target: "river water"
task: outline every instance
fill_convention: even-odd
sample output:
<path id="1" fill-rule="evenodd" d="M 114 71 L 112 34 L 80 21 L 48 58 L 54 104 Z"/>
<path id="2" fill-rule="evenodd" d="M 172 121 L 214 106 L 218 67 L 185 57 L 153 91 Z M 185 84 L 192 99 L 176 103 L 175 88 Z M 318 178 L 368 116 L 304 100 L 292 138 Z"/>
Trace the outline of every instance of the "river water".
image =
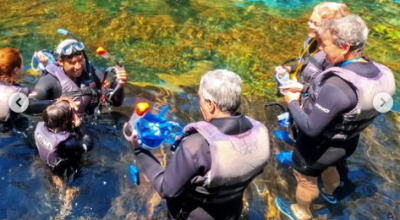
<path id="1" fill-rule="evenodd" d="M 24 83 L 37 77 L 30 65 L 32 53 L 43 48 L 52 49 L 65 37 L 57 32 L 57 28 L 64 28 L 79 35 L 83 40 L 91 61 L 99 68 L 104 70 L 110 64 L 94 54 L 96 46 L 103 46 L 125 64 L 130 78 L 126 90 L 127 96 L 122 107 L 105 110 L 99 119 L 87 119 L 86 123 L 95 141 L 94 149 L 84 159 L 78 173 L 60 183 L 54 179 L 48 168 L 40 159 L 33 140 L 33 131 L 40 116 L 22 116 L 12 131 L 0 135 L 0 219 L 167 219 L 166 205 L 142 174 L 141 185 L 137 186 L 130 181 L 128 167 L 134 160 L 132 150 L 121 134 L 123 123 L 128 120 L 135 102 L 144 99 L 151 101 L 154 114 L 167 104 L 172 105 L 166 117 L 183 125 L 202 119 L 198 103 L 197 90 L 199 79 L 205 71 L 217 68 L 227 68 L 240 74 L 244 82 L 242 112 L 266 124 L 270 131 L 273 155 L 284 150 L 291 150 L 289 145 L 273 137 L 272 131 L 280 128 L 276 123 L 276 117 L 280 112 L 279 108 L 264 108 L 264 104 L 273 101 L 284 103 L 282 98 L 275 97 L 276 86 L 272 76 L 273 67 L 297 55 L 306 36 L 306 24 L 313 6 L 321 1 L 311 0 L 282 1 L 278 0 L 241 1 L 231 0 L 142 0 L 120 1 L 68 0 L 40 1 L 0 0 L 0 47 L 16 47 L 22 51 L 27 72 Z M 312 206 L 317 219 L 398 219 L 400 215 L 400 151 L 399 96 L 395 94 L 393 111 L 381 116 L 363 133 L 358 149 L 349 160 L 349 176 L 352 182 L 349 192 L 338 206 L 329 206 L 321 200 Z M 398 78 L 400 71 L 400 3 L 388 0 L 368 1 L 345 1 L 353 13 L 361 15 L 367 22 L 371 31 L 365 54 L 390 67 Z M 278 195 L 294 201 L 295 181 L 290 167 L 277 164 L 274 155 L 265 170 L 246 190 L 243 219 L 285 219 L 274 205 L 273 199 Z M 164 166 L 170 155 L 168 145 L 153 151 Z"/>

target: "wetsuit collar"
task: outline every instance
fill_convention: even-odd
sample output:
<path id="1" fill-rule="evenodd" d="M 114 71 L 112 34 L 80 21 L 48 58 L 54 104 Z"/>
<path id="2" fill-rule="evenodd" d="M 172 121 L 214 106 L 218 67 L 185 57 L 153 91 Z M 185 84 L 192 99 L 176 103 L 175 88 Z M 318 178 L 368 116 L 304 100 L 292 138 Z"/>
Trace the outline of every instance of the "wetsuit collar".
<path id="1" fill-rule="evenodd" d="M 225 134 L 230 135 L 235 135 L 243 133 L 251 129 L 253 126 L 249 119 L 244 116 L 243 114 L 239 113 L 235 115 L 230 117 L 218 118 L 212 119 L 210 123 L 217 127 L 219 130 Z"/>

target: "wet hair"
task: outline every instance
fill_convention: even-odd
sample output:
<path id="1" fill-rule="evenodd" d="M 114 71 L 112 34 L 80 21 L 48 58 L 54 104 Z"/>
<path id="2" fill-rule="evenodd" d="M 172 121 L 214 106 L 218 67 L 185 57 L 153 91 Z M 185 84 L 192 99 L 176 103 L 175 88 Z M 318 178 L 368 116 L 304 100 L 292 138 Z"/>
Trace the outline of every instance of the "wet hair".
<path id="1" fill-rule="evenodd" d="M 366 44 L 368 36 L 368 28 L 366 24 L 360 16 L 353 15 L 349 15 L 342 18 L 332 20 L 328 20 L 322 23 L 322 25 L 319 31 L 320 36 L 327 31 L 331 34 L 333 39 L 333 43 L 337 46 L 341 47 L 346 44 L 350 44 L 350 52 L 354 54 L 358 54 L 362 52 Z"/>
<path id="2" fill-rule="evenodd" d="M 19 51 L 20 50 L 18 50 L 14 48 L 2 48 L 4 49 L 0 49 L 0 80 L 9 82 L 12 81 L 13 75 L 12 77 L 13 70 L 17 67 L 21 67 L 22 63 L 21 55 Z"/>
<path id="3" fill-rule="evenodd" d="M 209 100 L 215 103 L 222 112 L 228 112 L 232 114 L 236 112 L 239 107 L 241 103 L 241 85 L 242 81 L 240 77 L 235 73 L 227 70 L 221 69 L 217 69 L 206 73 L 202 77 L 200 83 L 199 92 L 205 100 Z"/>
<path id="4" fill-rule="evenodd" d="M 61 102 L 55 103 L 54 104 L 49 106 L 44 110 L 43 115 L 42 117 L 45 124 L 49 131 L 56 133 L 64 131 L 70 131 L 72 127 L 73 113 L 73 112 L 69 103 L 65 101 Z"/>
<path id="5" fill-rule="evenodd" d="M 334 19 L 346 16 L 349 14 L 349 9 L 346 4 L 342 3 L 332 2 L 322 2 L 318 4 L 313 8 L 313 12 L 317 13 L 321 18 L 322 21 L 328 19 Z"/>

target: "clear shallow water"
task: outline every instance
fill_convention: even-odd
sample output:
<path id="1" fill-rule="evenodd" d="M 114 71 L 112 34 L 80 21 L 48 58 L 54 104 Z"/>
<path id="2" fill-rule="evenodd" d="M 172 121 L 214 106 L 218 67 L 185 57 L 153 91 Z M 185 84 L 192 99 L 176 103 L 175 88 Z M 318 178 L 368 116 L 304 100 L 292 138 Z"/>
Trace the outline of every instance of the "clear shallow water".
<path id="1" fill-rule="evenodd" d="M 104 46 L 124 62 L 133 84 L 126 87 L 128 96 L 123 107 L 112 110 L 88 126 L 96 141 L 94 150 L 86 157 L 78 174 L 72 180 L 66 180 L 65 187 L 56 187 L 46 166 L 40 161 L 32 137 L 35 124 L 39 119 L 34 117 L 17 124 L 16 131 L 1 135 L 0 142 L 0 210 L 0 219 L 166 219 L 166 206 L 143 176 L 139 188 L 129 181 L 128 166 L 134 159 L 130 149 L 120 132 L 122 125 L 128 118 L 137 99 L 144 98 L 152 101 L 158 110 L 164 104 L 172 104 L 167 117 L 182 124 L 201 119 L 196 95 L 199 78 L 205 71 L 215 68 L 228 68 L 240 74 L 245 81 L 242 111 L 266 124 L 270 130 L 280 129 L 275 123 L 279 110 L 270 107 L 266 113 L 262 104 L 273 100 L 284 101 L 274 96 L 276 89 L 271 74 L 274 66 L 297 54 L 305 37 L 307 20 L 311 9 L 318 1 L 253 1 L 203 0 L 191 1 L 179 0 L 115 1 L 21 1 L 1 0 L 0 5 L 0 47 L 11 46 L 21 48 L 27 66 L 34 50 L 54 47 L 63 37 L 56 33 L 57 28 L 64 28 L 78 34 L 83 39 L 92 61 L 102 70 L 110 64 L 93 55 L 97 46 Z M 320 201 L 314 206 L 316 215 L 322 217 L 326 214 L 329 219 L 389 219 L 390 214 L 396 219 L 400 217 L 399 135 L 399 114 L 392 112 L 378 118 L 373 125 L 364 132 L 356 153 L 349 159 L 350 177 L 354 184 L 354 192 L 345 198 L 340 206 L 331 207 Z M 397 77 L 400 72 L 400 20 L 398 16 L 400 5 L 392 1 L 346 1 L 354 13 L 360 14 L 367 20 L 371 32 L 366 54 L 387 65 L 394 71 Z M 294 201 L 295 181 L 290 168 L 278 165 L 273 158 L 264 173 L 252 183 L 246 192 L 243 219 L 281 219 L 280 215 L 273 203 L 273 198 L 278 194 Z M 291 149 L 287 144 L 272 138 L 273 153 Z M 168 147 L 154 152 L 164 165 L 168 157 Z M 394 104 L 397 110 L 398 99 L 396 95 Z"/>

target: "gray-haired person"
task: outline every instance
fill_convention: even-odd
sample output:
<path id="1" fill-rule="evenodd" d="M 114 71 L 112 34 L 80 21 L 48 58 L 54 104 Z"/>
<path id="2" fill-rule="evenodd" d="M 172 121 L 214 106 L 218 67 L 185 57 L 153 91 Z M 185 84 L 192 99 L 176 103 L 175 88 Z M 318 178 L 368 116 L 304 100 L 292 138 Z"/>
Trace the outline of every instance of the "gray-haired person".
<path id="1" fill-rule="evenodd" d="M 360 16 L 351 15 L 323 23 L 319 31 L 321 38 L 321 48 L 326 54 L 326 60 L 334 66 L 322 72 L 314 79 L 306 92 L 308 96 L 301 108 L 299 104 L 300 93 L 292 93 L 290 87 L 284 87 L 287 91 L 285 99 L 298 129 L 298 134 L 292 158 L 295 177 L 298 182 L 296 192 L 296 204 L 291 204 L 278 196 L 275 201 L 280 210 L 292 219 L 310 219 L 312 215 L 310 208 L 312 201 L 317 198 L 320 192 L 323 198 L 330 203 L 337 203 L 337 188 L 345 183 L 347 177 L 341 180 L 336 167 L 344 164 L 346 159 L 353 154 L 358 144 L 360 134 L 376 117 L 380 113 L 374 108 L 373 100 L 376 95 L 383 92 L 393 95 L 395 91 L 395 83 L 393 74 L 387 67 L 377 63 L 362 55 L 368 36 L 368 28 Z M 317 183 L 318 176 L 324 185 L 318 188 Z"/>
<path id="2" fill-rule="evenodd" d="M 208 72 L 202 77 L 198 93 L 201 111 L 205 121 L 190 123 L 184 128 L 185 136 L 181 141 L 178 148 L 165 169 L 160 164 L 150 152 L 141 148 L 137 144 L 135 140 L 133 144 L 139 165 L 159 194 L 166 199 L 170 217 L 174 219 L 239 219 L 243 206 L 242 198 L 244 190 L 253 179 L 262 172 L 270 156 L 270 151 L 268 130 L 262 123 L 237 112 L 241 102 L 241 78 L 236 74 L 227 70 L 215 70 Z"/>

